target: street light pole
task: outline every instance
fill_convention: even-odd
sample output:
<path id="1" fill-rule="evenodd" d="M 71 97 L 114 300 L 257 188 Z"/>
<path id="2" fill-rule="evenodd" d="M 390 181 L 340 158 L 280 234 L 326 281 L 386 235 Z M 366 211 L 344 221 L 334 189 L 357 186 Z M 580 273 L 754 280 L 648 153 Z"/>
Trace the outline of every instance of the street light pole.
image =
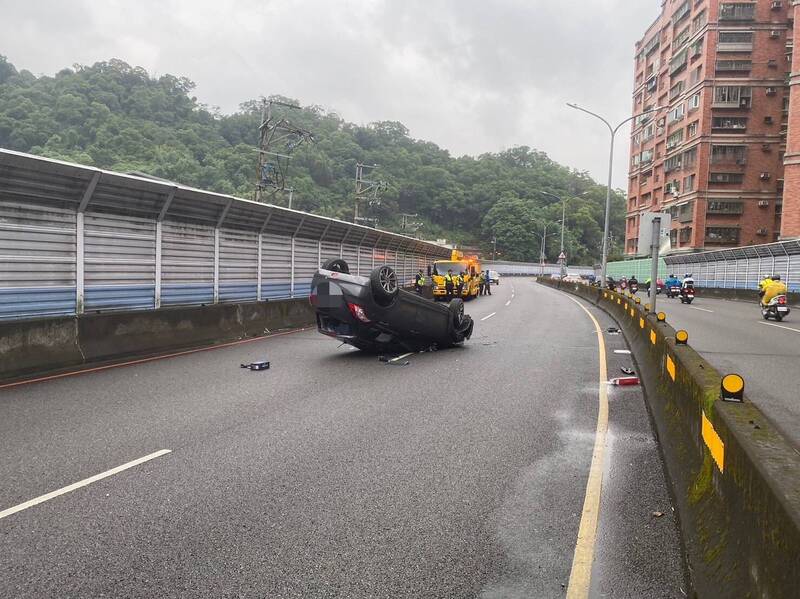
<path id="1" fill-rule="evenodd" d="M 610 223 L 611 187 L 612 183 L 615 137 L 620 128 L 631 120 L 638 118 L 644 115 L 662 110 L 666 107 L 657 106 L 641 113 L 627 118 L 614 127 L 604 118 L 597 114 L 579 106 L 574 103 L 566 103 L 569 107 L 586 113 L 602 121 L 608 128 L 611 134 L 610 143 L 607 191 L 605 210 L 603 242 L 602 247 L 601 274 L 601 286 L 606 286 L 606 276 L 608 252 L 608 242 Z"/>

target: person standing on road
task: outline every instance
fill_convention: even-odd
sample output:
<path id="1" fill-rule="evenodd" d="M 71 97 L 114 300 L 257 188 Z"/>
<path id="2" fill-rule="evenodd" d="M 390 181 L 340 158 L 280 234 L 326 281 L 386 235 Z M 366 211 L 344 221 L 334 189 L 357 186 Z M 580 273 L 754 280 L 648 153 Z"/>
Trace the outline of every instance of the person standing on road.
<path id="1" fill-rule="evenodd" d="M 458 297 L 462 297 L 463 289 L 465 283 L 466 275 L 463 271 L 457 277 L 457 291 Z"/>
<path id="2" fill-rule="evenodd" d="M 479 295 L 483 296 L 484 294 L 485 296 L 486 283 L 486 279 L 485 272 L 481 271 L 479 279 Z"/>
<path id="3" fill-rule="evenodd" d="M 419 269 L 417 274 L 415 278 L 415 289 L 418 294 L 421 294 L 426 282 L 422 269 Z"/>
<path id="4" fill-rule="evenodd" d="M 452 269 L 448 269 L 447 273 L 444 278 L 445 282 L 445 286 L 447 298 L 450 299 L 453 297 L 454 285 L 454 278 L 452 273 Z"/>
<path id="5" fill-rule="evenodd" d="M 488 295 L 492 295 L 491 288 L 491 278 L 490 271 L 487 269 L 485 272 L 486 286 L 486 290 Z"/>

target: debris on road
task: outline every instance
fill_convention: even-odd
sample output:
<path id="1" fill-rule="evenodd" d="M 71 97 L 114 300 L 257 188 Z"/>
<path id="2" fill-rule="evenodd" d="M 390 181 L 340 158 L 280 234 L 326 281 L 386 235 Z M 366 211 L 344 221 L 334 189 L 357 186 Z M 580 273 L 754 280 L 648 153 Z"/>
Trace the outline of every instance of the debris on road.
<path id="1" fill-rule="evenodd" d="M 266 370 L 270 368 L 270 361 L 259 361 L 246 364 L 241 364 L 240 367 L 254 371 Z"/>
<path id="2" fill-rule="evenodd" d="M 615 354 L 630 355 L 631 353 L 631 351 L 626 349 L 616 349 L 618 350 L 613 350 Z"/>
<path id="3" fill-rule="evenodd" d="M 607 330 L 608 333 L 613 335 L 620 334 L 620 329 L 616 327 L 608 327 Z"/>
<path id="4" fill-rule="evenodd" d="M 659 511 L 654 511 L 650 514 L 654 517 L 657 518 L 664 516 L 664 513 Z"/>
<path id="5" fill-rule="evenodd" d="M 621 367 L 620 369 L 623 374 L 630 375 L 634 375 L 635 373 L 631 368 L 625 367 Z"/>
<path id="6" fill-rule="evenodd" d="M 609 381 L 609 384 L 617 386 L 631 386 L 639 384 L 639 378 L 634 376 L 633 377 L 627 376 L 629 377 L 620 377 L 614 378 Z"/>

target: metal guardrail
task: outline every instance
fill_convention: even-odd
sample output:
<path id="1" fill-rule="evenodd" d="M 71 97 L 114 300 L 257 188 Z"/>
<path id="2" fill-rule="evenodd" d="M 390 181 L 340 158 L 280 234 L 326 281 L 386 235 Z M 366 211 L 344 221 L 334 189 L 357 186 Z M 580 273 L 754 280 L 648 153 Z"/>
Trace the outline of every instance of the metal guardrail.
<path id="1" fill-rule="evenodd" d="M 307 213 L 161 181 L 78 165 L 0 149 L 0 319 L 8 319 L 80 314 L 91 311 L 153 309 L 170 305 L 198 305 L 308 296 L 312 274 L 326 258 L 344 258 L 361 276 L 383 263 L 394 266 L 402 280 L 409 283 L 418 268 L 425 268 L 433 259 L 450 257 L 449 249 L 401 235 Z"/>
<path id="2" fill-rule="evenodd" d="M 482 268 L 497 271 L 500 275 L 513 276 L 539 276 L 543 271 L 545 275 L 560 274 L 562 267 L 558 264 L 545 264 L 542 272 L 542 265 L 538 263 L 530 263 L 503 261 L 482 261 Z M 577 276 L 594 274 L 594 267 L 582 266 L 567 266 L 567 274 L 571 276 Z"/>

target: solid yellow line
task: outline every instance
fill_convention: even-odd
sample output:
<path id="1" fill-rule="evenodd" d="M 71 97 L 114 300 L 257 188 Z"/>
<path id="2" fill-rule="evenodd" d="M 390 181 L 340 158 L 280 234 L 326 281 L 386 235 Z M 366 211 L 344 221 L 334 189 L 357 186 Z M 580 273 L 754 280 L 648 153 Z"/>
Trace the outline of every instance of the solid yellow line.
<path id="1" fill-rule="evenodd" d="M 567 295 L 569 299 L 575 302 L 589 317 L 593 323 L 597 333 L 599 357 L 599 404 L 595 440 L 583 508 L 566 596 L 567 599 L 586 599 L 589 595 L 591 575 L 599 516 L 607 432 L 608 426 L 607 366 L 606 349 L 601 327 L 596 319 L 586 307 L 575 299 Z"/>

